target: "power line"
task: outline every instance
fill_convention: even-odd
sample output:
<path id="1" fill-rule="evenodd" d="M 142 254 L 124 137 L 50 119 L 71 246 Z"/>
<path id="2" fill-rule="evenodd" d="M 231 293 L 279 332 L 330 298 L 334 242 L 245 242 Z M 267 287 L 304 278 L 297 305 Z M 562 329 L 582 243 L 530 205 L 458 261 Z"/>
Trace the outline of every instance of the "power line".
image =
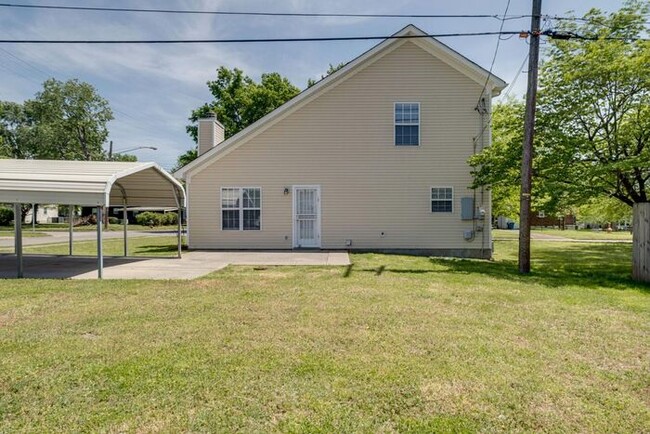
<path id="1" fill-rule="evenodd" d="M 83 11 L 94 12 L 100 11 L 105 12 L 161 13 L 168 14 L 218 15 L 243 16 L 263 16 L 286 17 L 339 17 L 343 18 L 347 17 L 356 18 L 488 18 L 502 20 L 508 20 L 526 18 L 531 15 L 520 15 L 500 16 L 493 14 L 381 14 L 359 13 L 310 13 L 300 12 L 296 13 L 286 12 L 248 11 L 229 11 L 184 9 L 136 8 L 98 7 L 82 6 L 44 5 L 33 5 L 6 3 L 0 3 L 0 7 L 16 8 Z"/>
<path id="2" fill-rule="evenodd" d="M 490 78 L 492 78 L 492 72 L 498 53 L 501 41 L 501 34 L 499 34 L 496 45 L 494 53 L 488 73 L 485 82 L 479 95 L 477 103 L 477 107 L 479 106 L 485 90 L 489 82 Z M 510 6 L 511 0 L 507 0 L 507 3 L 504 12 L 503 16 L 506 17 Z M 503 27 L 505 23 L 505 19 L 502 19 L 500 24 L 499 33 L 503 32 Z"/>
<path id="3" fill-rule="evenodd" d="M 529 57 L 529 53 L 527 53 L 521 65 L 518 69 L 516 74 L 508 85 L 505 93 L 502 95 L 502 100 L 508 99 L 507 98 L 513 89 L 520 75 L 523 71 L 523 69 Z M 491 110 L 487 121 L 477 136 L 474 137 L 474 143 L 481 139 L 483 135 L 487 129 L 491 124 L 493 117 L 495 111 Z"/>
<path id="4" fill-rule="evenodd" d="M 53 77 L 55 75 L 46 71 L 23 59 L 7 50 L 0 47 L 0 53 L 5 53 L 24 65 L 30 68 L 32 71 L 24 67 L 25 71 L 33 72 L 33 71 L 47 78 Z M 115 119 L 131 124 L 131 125 L 144 131 L 150 132 L 150 130 L 142 126 L 143 121 L 133 116 L 126 112 L 113 107 L 110 107 L 112 111 L 120 114 L 132 120 L 126 119 Z M 0 66 L 7 71 L 36 84 L 40 86 L 44 83 L 36 76 L 27 75 L 15 70 L 13 70 L 2 64 Z M 152 127 L 155 124 L 151 123 Z"/>
<path id="5" fill-rule="evenodd" d="M 38 39 L 0 39 L 0 44 L 108 44 L 112 45 L 121 44 L 195 44 L 218 43 L 226 44 L 231 43 L 271 43 L 294 42 L 318 42 L 341 41 L 381 40 L 394 39 L 409 39 L 480 36 L 500 35 L 531 35 L 530 31 L 493 31 L 488 32 L 449 33 L 433 34 L 411 35 L 366 36 L 320 37 L 296 38 L 263 38 L 241 39 L 170 39 L 142 40 L 138 39 L 130 40 L 60 40 Z M 558 39 L 602 40 L 623 41 L 631 42 L 638 41 L 650 41 L 649 38 L 604 36 L 586 36 L 574 32 L 548 30 L 537 33 L 537 35 Z"/>
<path id="6" fill-rule="evenodd" d="M 574 39 L 592 41 L 620 41 L 627 42 L 646 41 L 650 41 L 650 38 L 646 38 L 617 36 L 589 36 L 583 35 L 570 31 L 565 31 L 547 30 L 539 33 L 541 35 L 546 36 L 552 39 L 563 40 L 567 40 Z"/>
<path id="7" fill-rule="evenodd" d="M 234 39 L 193 39 L 185 40 L 181 39 L 149 40 L 57 40 L 35 39 L 30 40 L 24 39 L 0 39 L 0 43 L 23 44 L 193 44 L 216 43 L 267 43 L 290 42 L 315 42 L 338 41 L 376 40 L 397 39 L 441 38 L 446 37 L 484 36 L 495 35 L 508 35 L 521 34 L 523 31 L 500 31 L 498 32 L 483 32 L 453 33 L 410 35 L 368 36 L 324 37 L 294 38 L 272 38 Z"/>
<path id="8" fill-rule="evenodd" d="M 610 24 L 605 23 L 601 21 L 599 21 L 599 17 L 586 18 L 580 17 L 568 17 L 553 15 L 546 15 L 545 18 L 548 19 L 560 21 L 578 21 L 583 22 L 589 24 L 597 25 L 605 27 L 609 27 L 611 28 Z M 641 16 L 645 18 L 650 17 L 650 15 L 644 14 L 639 16 Z M 645 21 L 644 24 L 649 25 L 650 21 Z"/>
<path id="9" fill-rule="evenodd" d="M 514 86 L 517 81 L 527 62 L 529 57 L 529 53 L 527 53 L 521 65 L 518 69 L 516 74 L 512 81 L 509 85 L 506 91 L 502 97 L 502 101 L 503 100 L 507 99 L 511 92 L 514 88 Z"/>

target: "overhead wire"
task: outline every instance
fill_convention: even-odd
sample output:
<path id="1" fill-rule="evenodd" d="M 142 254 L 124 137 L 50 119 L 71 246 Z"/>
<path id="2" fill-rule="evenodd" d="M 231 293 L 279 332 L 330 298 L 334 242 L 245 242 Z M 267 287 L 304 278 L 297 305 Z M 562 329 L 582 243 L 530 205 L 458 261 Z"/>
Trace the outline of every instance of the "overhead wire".
<path id="1" fill-rule="evenodd" d="M 0 64 L 4 69 L 27 80 L 40 86 L 44 83 L 41 80 L 43 77 L 47 79 L 53 76 L 53 74 L 38 67 L 8 50 L 4 49 L 0 47 L 0 53 L 4 53 L 13 58 L 16 62 L 20 62 L 26 73 L 24 74 L 16 70 L 11 69 L 4 65 Z M 137 128 L 147 131 L 149 130 L 141 125 L 143 121 L 128 113 L 115 107 L 111 107 L 112 111 L 120 114 L 130 119 L 132 121 L 126 120 L 126 122 Z M 27 72 L 32 73 L 29 75 L 26 74 Z"/>
<path id="2" fill-rule="evenodd" d="M 380 40 L 395 39 L 412 39 L 431 38 L 464 37 L 498 35 L 511 35 L 523 33 L 520 31 L 502 31 L 496 32 L 492 31 L 490 32 L 481 32 L 426 34 L 408 35 L 360 36 L 324 37 L 288 38 L 262 38 L 240 39 L 160 39 L 144 40 L 140 39 L 120 40 L 109 39 L 105 40 L 87 40 L 73 39 L 63 40 L 41 39 L 0 39 L 0 43 L 13 44 L 194 44 L 217 43 L 267 43 L 290 42 L 313 42 L 346 41 Z"/>
<path id="3" fill-rule="evenodd" d="M 505 21 L 502 18 L 499 29 L 499 33 L 494 53 L 492 59 L 490 67 L 488 71 L 488 75 L 483 86 L 479 95 L 477 103 L 477 108 L 480 103 L 487 86 L 489 82 L 492 77 L 492 72 L 498 53 L 501 41 L 501 33 L 503 29 Z M 510 6 L 511 0 L 507 0 L 507 1 L 503 16 L 506 16 Z"/>
<path id="4" fill-rule="evenodd" d="M 307 12 L 281 12 L 259 11 L 233 11 L 211 10 L 183 9 L 145 8 L 105 7 L 81 6 L 51 5 L 23 4 L 9 3 L 0 3 L 0 7 L 14 8 L 58 10 L 76 11 L 103 12 L 159 13 L 170 14 L 211 15 L 240 16 L 305 17 L 329 17 L 352 18 L 488 18 L 502 20 L 509 20 L 525 18 L 531 15 L 521 15 L 501 16 L 493 14 L 406 14 L 384 13 L 329 13 Z"/>

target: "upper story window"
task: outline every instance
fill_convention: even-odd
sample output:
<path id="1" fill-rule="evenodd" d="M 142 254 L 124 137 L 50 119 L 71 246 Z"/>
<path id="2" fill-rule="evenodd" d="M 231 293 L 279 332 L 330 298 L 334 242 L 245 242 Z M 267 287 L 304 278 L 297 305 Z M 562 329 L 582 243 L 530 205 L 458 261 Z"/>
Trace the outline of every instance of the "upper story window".
<path id="1" fill-rule="evenodd" d="M 431 211 L 435 213 L 442 212 L 452 212 L 453 206 L 453 189 L 450 187 L 431 187 Z"/>
<path id="2" fill-rule="evenodd" d="M 400 102 L 394 104 L 394 110 L 395 146 L 418 146 L 420 143 L 420 104 L 415 102 Z"/>
<path id="3" fill-rule="evenodd" d="M 256 187 L 223 187 L 221 190 L 221 198 L 222 230 L 261 230 L 261 189 Z"/>

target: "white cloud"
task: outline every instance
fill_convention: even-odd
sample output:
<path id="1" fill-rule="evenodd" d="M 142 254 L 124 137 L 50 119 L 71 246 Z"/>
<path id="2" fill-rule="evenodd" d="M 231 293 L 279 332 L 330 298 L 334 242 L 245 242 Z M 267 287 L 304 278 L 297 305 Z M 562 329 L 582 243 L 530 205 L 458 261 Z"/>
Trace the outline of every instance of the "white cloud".
<path id="1" fill-rule="evenodd" d="M 0 49 L 0 98 L 19 101 L 33 96 L 42 81 L 49 76 L 64 79 L 75 77 L 94 84 L 116 111 L 116 120 L 110 123 L 111 137 L 120 148 L 144 145 L 158 146 L 157 152 L 143 151 L 138 154 L 142 159 L 154 159 L 166 167 L 172 166 L 177 155 L 193 145 L 184 130 L 190 111 L 211 98 L 205 82 L 214 77 L 217 66 L 237 67 L 256 78 L 266 71 L 279 71 L 300 87 L 305 87 L 308 78 L 317 78 L 326 71 L 328 65 L 351 60 L 377 42 L 361 41 L 357 42 L 259 44 L 133 45 L 106 46 L 96 45 L 0 46 L 23 60 L 17 60 Z M 428 32 L 497 30 L 498 20 L 484 20 L 244 17 L 204 15 L 140 14 L 24 10 L 4 8 L 0 17 L 0 37 L 59 39 L 169 39 L 278 37 L 282 36 L 373 35 L 391 34 L 411 21 Z M 419 0 L 380 0 L 316 2 L 312 0 L 287 0 L 271 2 L 259 0 L 233 2 L 202 0 L 165 3 L 164 7 L 181 9 L 316 12 L 393 13 L 502 13 L 505 1 L 469 0 L 462 2 Z M 446 39 L 442 41 L 483 66 L 489 66 L 496 40 L 492 37 Z M 516 38 L 502 42 L 494 72 L 508 81 L 512 79 L 526 52 L 528 46 Z M 620 7 L 620 1 L 580 0 L 571 3 L 579 14 L 593 5 L 609 9 Z M 566 7 L 562 0 L 548 0 L 544 6 L 546 14 L 564 14 Z M 528 2 L 512 2 L 510 14 L 529 14 Z M 106 0 L 92 5 L 135 7 L 136 3 L 121 0 Z M 507 22 L 507 29 L 520 29 L 530 25 L 526 20 Z M 141 0 L 137 7 L 160 7 L 160 3 Z M 521 94 L 526 77 L 522 73 L 514 93 Z M 73 1 L 59 0 L 64 4 L 80 4 Z"/>

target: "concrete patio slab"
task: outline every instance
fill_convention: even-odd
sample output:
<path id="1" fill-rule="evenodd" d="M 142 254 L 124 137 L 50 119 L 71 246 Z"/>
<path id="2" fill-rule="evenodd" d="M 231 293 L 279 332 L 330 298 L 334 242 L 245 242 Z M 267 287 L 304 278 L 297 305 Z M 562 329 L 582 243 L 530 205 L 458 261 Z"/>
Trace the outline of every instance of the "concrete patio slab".
<path id="1" fill-rule="evenodd" d="M 194 279 L 224 268 L 229 265 L 266 265 L 270 266 L 281 265 L 349 265 L 350 261 L 347 252 L 337 251 L 191 251 L 183 254 L 182 259 L 174 258 L 106 257 L 104 264 L 104 279 Z M 97 279 L 96 257 L 75 256 L 25 255 L 24 260 L 24 278 Z M 16 274 L 16 259 L 14 255 L 0 255 L 0 278 L 14 278 Z"/>

